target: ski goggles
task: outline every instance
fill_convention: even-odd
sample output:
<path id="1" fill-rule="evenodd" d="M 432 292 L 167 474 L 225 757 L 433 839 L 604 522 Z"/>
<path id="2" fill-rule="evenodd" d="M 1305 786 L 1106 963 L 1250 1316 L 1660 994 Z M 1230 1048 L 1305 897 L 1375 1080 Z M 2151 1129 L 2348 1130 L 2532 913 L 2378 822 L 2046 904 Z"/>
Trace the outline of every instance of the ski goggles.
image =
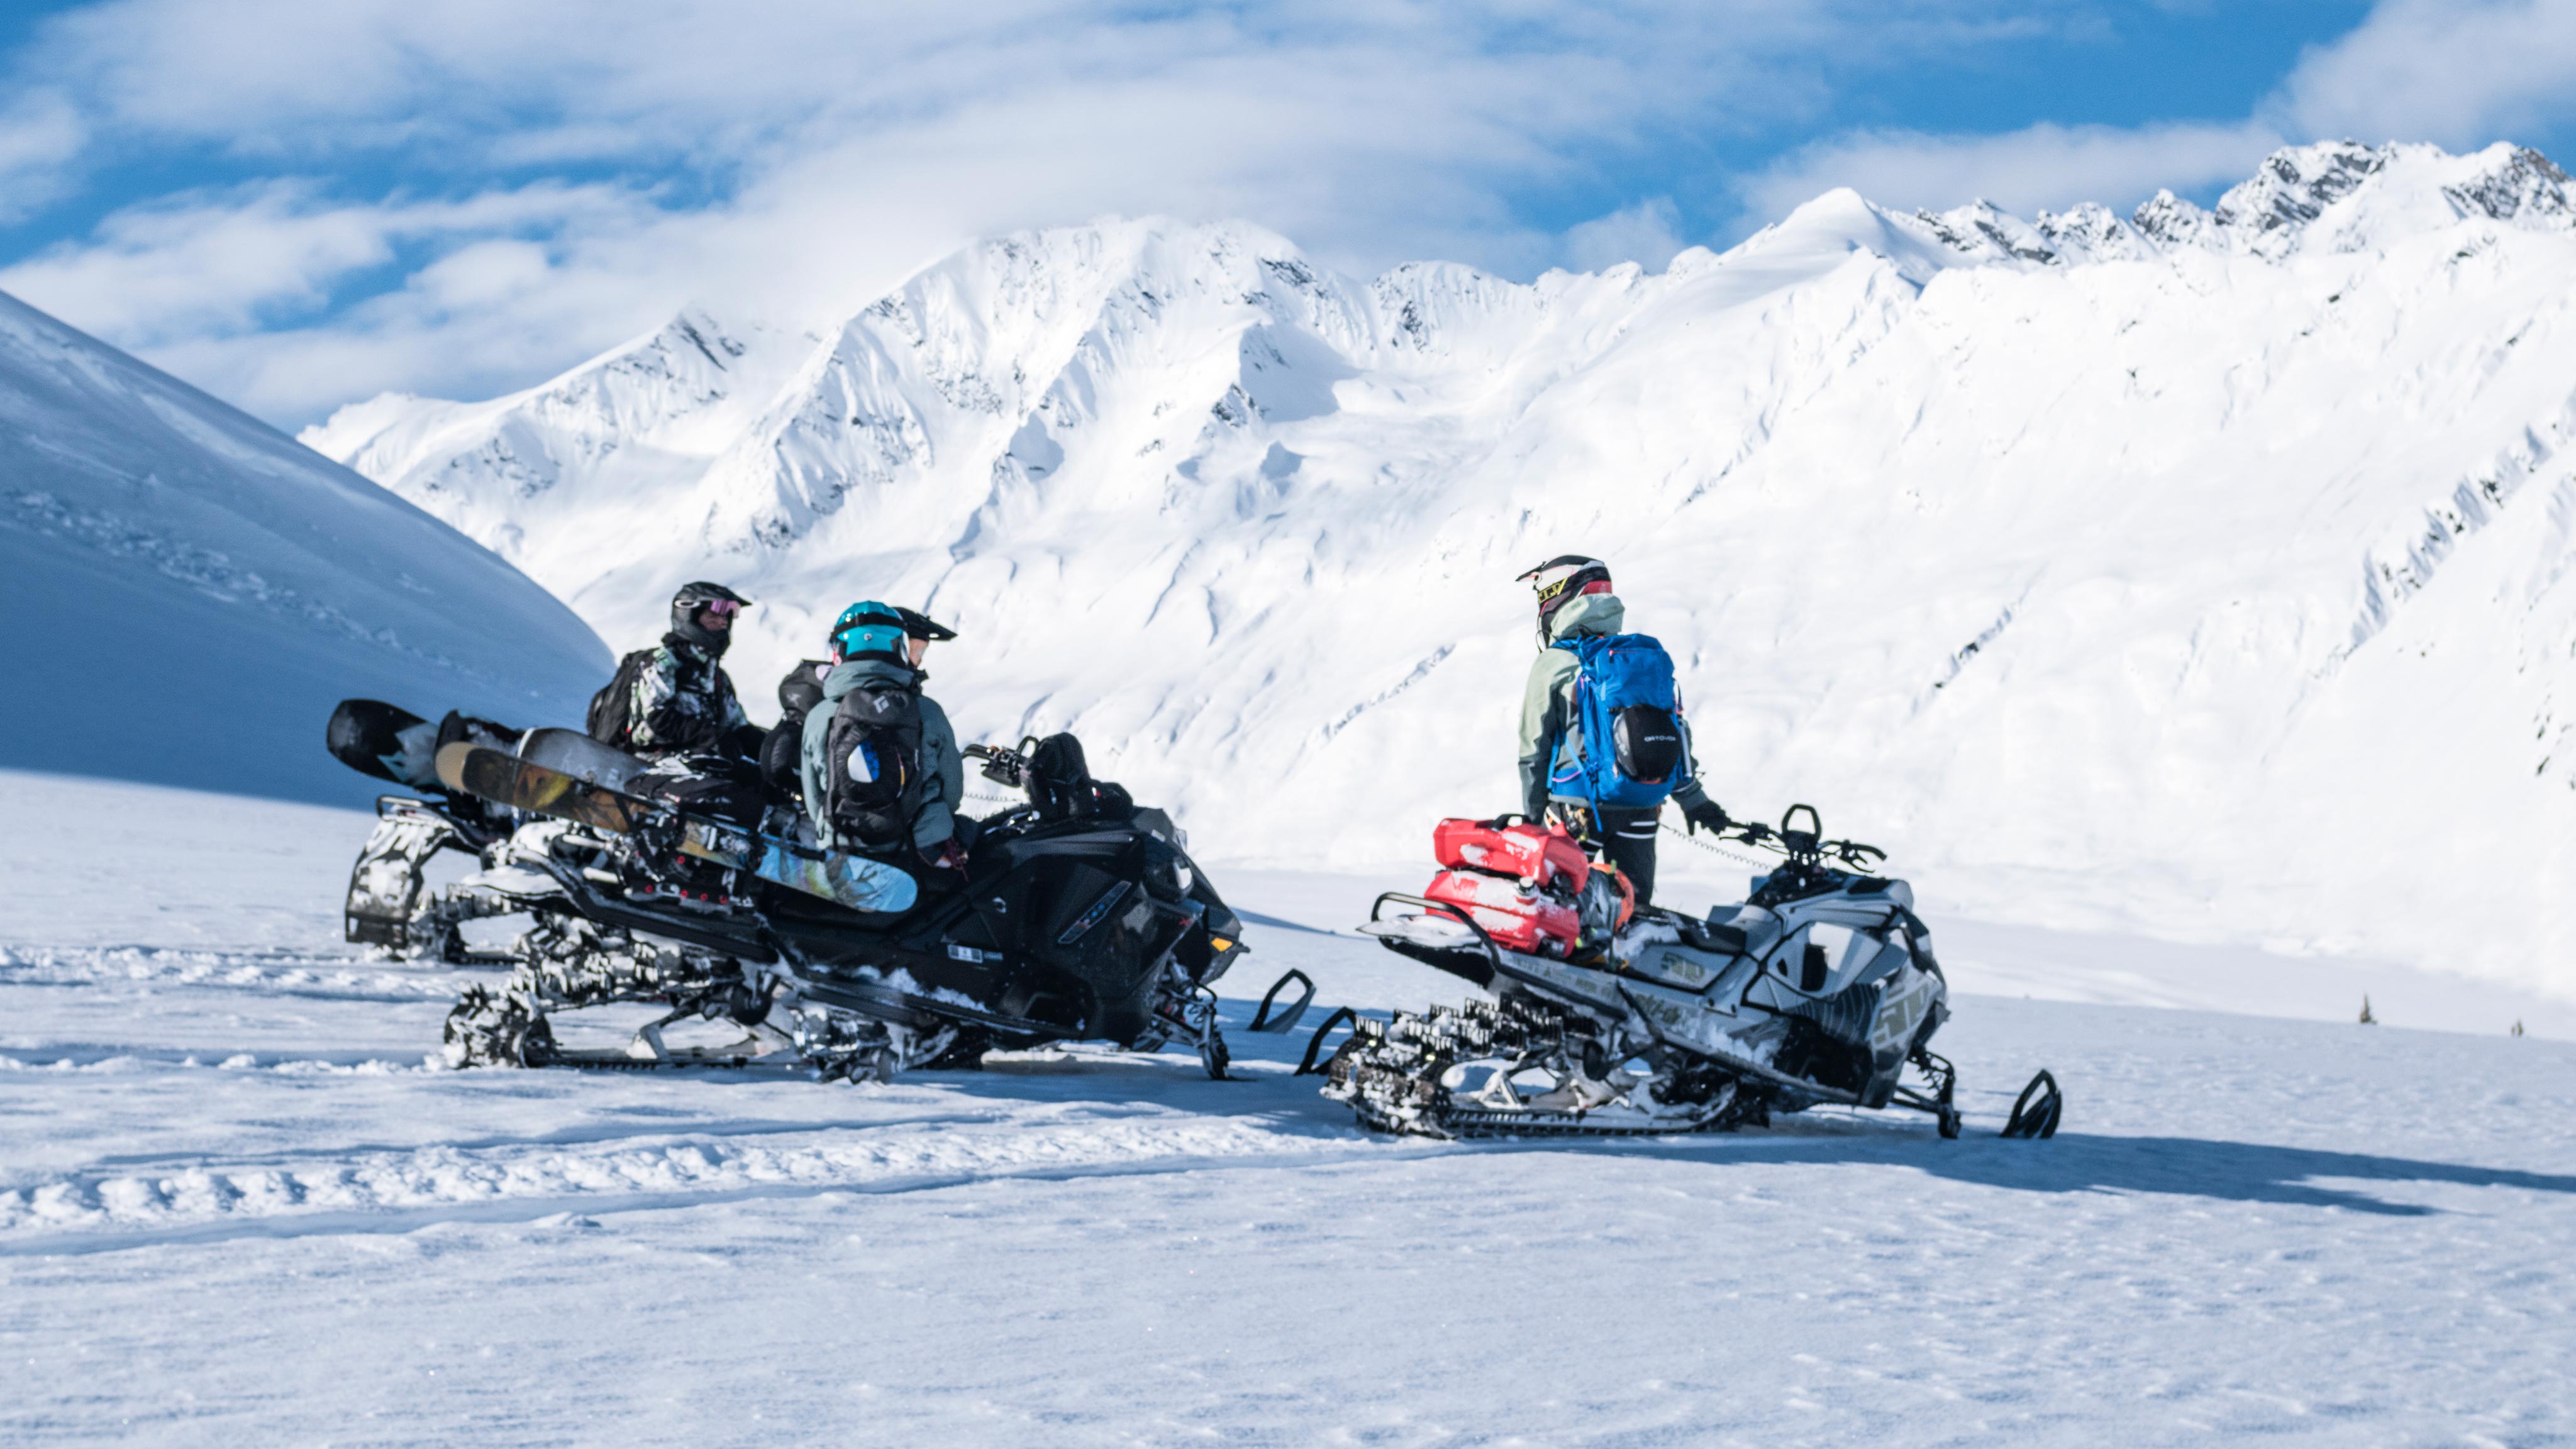
<path id="1" fill-rule="evenodd" d="M 730 618 L 741 613 L 742 605 L 736 601 L 725 599 L 715 599 L 707 601 L 699 606 L 699 612 Z"/>

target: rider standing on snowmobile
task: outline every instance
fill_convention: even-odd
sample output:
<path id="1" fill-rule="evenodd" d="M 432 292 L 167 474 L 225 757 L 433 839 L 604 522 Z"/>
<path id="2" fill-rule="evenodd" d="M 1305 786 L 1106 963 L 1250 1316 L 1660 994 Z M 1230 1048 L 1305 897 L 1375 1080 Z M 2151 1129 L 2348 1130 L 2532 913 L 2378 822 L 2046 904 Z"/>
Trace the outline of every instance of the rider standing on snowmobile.
<path id="1" fill-rule="evenodd" d="M 730 644 L 732 624 L 750 601 L 720 584 L 693 581 L 676 592 L 671 605 L 671 627 L 656 647 L 627 654 L 611 684 L 592 699 L 587 730 L 595 738 L 649 760 L 681 755 L 714 755 L 749 761 L 757 756 L 763 732 L 749 722 L 720 661 Z"/>
<path id="2" fill-rule="evenodd" d="M 954 632 L 914 611 L 867 600 L 847 608 L 834 624 L 830 640 L 833 667 L 823 680 L 820 700 L 805 715 L 801 764 L 803 794 L 820 846 L 879 855 L 907 852 L 933 867 L 956 867 L 965 861 L 956 808 L 964 797 L 963 761 L 953 729 L 941 707 L 922 693 L 922 662 L 931 643 L 955 637 Z"/>
<path id="3" fill-rule="evenodd" d="M 1640 905 L 1652 899 L 1661 803 L 1642 807 L 1600 804 L 1580 793 L 1586 758 L 1577 707 L 1578 639 L 1622 635 L 1625 605 L 1615 596 L 1606 563 L 1588 557 L 1562 554 L 1520 577 L 1536 587 L 1540 649 L 1526 685 L 1521 719 L 1519 768 L 1525 814 L 1533 821 L 1555 819 L 1625 874 Z M 1731 821 L 1687 772 L 1670 789 L 1669 796 L 1694 829 L 1724 830 Z M 1671 714 L 1685 768 L 1689 760 L 1688 733 L 1675 697 Z"/>

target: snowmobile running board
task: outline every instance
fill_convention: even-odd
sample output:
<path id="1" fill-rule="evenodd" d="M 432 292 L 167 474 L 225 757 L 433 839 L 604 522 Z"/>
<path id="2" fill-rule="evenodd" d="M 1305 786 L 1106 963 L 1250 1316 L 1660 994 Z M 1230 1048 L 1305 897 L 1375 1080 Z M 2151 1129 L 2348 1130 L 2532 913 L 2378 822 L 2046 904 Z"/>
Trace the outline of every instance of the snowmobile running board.
<path id="1" fill-rule="evenodd" d="M 921 997 L 886 986 L 799 971 L 800 992 L 808 998 L 909 1027 L 935 1026 L 946 1020 L 969 1021 L 993 1030 L 1020 1036 L 1052 1037 L 1061 1031 L 1059 1027 L 1031 1019 L 996 1013 L 952 1002 L 937 1002 L 935 1010 Z"/>

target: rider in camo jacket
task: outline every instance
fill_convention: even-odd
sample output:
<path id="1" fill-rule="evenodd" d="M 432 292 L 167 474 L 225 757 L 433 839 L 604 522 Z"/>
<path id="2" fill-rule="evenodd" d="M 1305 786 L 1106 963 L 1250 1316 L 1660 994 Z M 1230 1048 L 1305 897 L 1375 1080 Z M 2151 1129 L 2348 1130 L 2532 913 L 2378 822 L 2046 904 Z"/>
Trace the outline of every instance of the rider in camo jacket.
<path id="1" fill-rule="evenodd" d="M 647 759 L 679 754 L 713 754 L 755 759 L 763 733 L 749 722 L 720 660 L 731 640 L 731 626 L 748 600 L 722 585 L 696 581 L 683 587 L 672 600 L 672 626 L 635 674 L 626 703 L 626 748 Z"/>

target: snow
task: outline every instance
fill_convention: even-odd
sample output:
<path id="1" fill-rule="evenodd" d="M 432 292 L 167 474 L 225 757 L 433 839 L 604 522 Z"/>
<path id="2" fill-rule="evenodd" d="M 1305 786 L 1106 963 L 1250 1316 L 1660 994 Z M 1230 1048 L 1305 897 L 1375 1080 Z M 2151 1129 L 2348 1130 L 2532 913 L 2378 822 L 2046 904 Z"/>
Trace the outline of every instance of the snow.
<path id="1" fill-rule="evenodd" d="M 451 707 L 512 718 L 573 716 L 609 666 L 603 645 L 579 618 L 518 572 L 451 528 L 258 422 L 2 294 L 0 298 L 0 572 L 12 582 L 14 622 L 0 765 L 349 804 L 373 794 L 368 782 L 330 760 L 320 747 L 325 718 L 341 697 L 383 697 L 434 718 Z"/>
<path id="2" fill-rule="evenodd" d="M 638 1074 L 433 1070 L 439 1019 L 470 971 L 367 960 L 337 942 L 336 896 L 364 814 L 0 771 L 8 871 L 38 860 L 29 825 L 56 814 L 150 816 L 148 839 L 74 842 L 0 927 L 0 1139 L 0 1440 L 33 1444 L 1155 1444 L 1189 1442 L 1448 1444 L 2170 1443 L 2262 1435 L 2291 1444 L 2550 1443 L 2576 1432 L 2567 1240 L 2576 1229 L 2576 1021 L 2514 1039 L 2493 1024 L 2529 997 L 2424 975 L 2454 1007 L 2486 1016 L 2474 1034 L 2212 1013 L 2230 999 L 2348 1017 L 2340 975 L 2307 1002 L 2295 963 L 2144 942 L 1935 921 L 1962 998 L 1941 1044 L 1961 1066 L 1971 1135 L 1944 1144 L 1918 1119 L 1817 1112 L 1766 1131 L 1657 1143 L 1436 1145 L 1369 1138 L 1287 1066 L 1302 1041 L 1243 1033 L 1253 994 L 1290 963 L 1323 983 L 1319 1004 L 1413 1005 L 1464 987 L 1346 934 L 1374 890 L 1418 881 L 1210 868 L 1252 919 L 1254 956 L 1227 986 L 1242 1081 L 1208 1082 L 1184 1052 L 1139 1060 L 1075 1047 L 860 1089 L 753 1071 Z M 2044 1145 L 1993 1138 L 2012 1089 L 2044 1063 L 2069 1087 L 2067 1128 Z M 137 914 L 124 871 L 169 883 L 170 911 Z M 2139 990 L 2202 1010 L 2123 1006 Z M 2018 999 L 2042 985 L 2083 1002 Z"/>
<path id="3" fill-rule="evenodd" d="M 1512 805 L 1512 719 L 1531 644 L 1520 570 L 1565 550 L 1610 558 L 1633 622 L 1675 651 L 1712 792 L 1740 816 L 1814 802 L 1831 830 L 1890 847 L 1941 909 L 2028 926 L 2411 965 L 2576 996 L 2576 474 L 2569 471 L 2576 219 L 2561 172 L 2531 151 L 2333 144 L 2284 150 L 2210 212 L 2166 196 L 2125 219 L 2091 206 L 2026 222 L 1984 204 L 1907 216 L 1834 191 L 1728 252 L 1518 285 L 1438 262 L 1343 279 L 1257 226 L 1120 220 L 981 242 L 811 334 L 699 314 L 530 392 L 476 405 L 389 398 L 341 413 L 307 440 L 502 552 L 624 648 L 650 638 L 677 581 L 713 576 L 756 596 L 733 667 L 753 708 L 845 603 L 868 596 L 923 606 L 964 633 L 933 656 L 934 688 L 969 737 L 1074 728 L 1103 772 L 1167 804 L 1211 853 L 1296 868 L 1416 862 L 1433 819 Z"/>
<path id="4" fill-rule="evenodd" d="M 1440 263 L 1343 280 L 1257 228 L 1123 221 L 986 242 L 811 335 L 695 314 L 537 390 L 481 404 L 379 398 L 308 436 L 390 494 L 82 336 L 0 298 L 0 556 L 39 602 L 0 791 L 0 1443 L 1429 1444 L 2555 1443 L 2574 1438 L 2576 1068 L 2567 703 L 2576 687 L 2576 479 L 2565 463 L 2576 229 L 2558 171 L 2528 152 L 2317 146 L 2284 153 L 2216 206 L 1901 216 L 1834 192 L 1728 253 L 1518 286 Z M 1071 725 L 1141 799 L 1173 808 L 1255 951 L 1223 986 L 1240 1081 L 1208 1082 L 1188 1052 L 1141 1059 L 1074 1045 L 858 1088 L 762 1070 L 614 1074 L 441 1069 L 440 1022 L 473 969 L 372 959 L 341 942 L 337 907 L 372 786 L 321 756 L 321 711 L 343 693 L 567 723 L 621 647 L 652 635 L 673 582 L 707 574 L 761 596 L 735 668 L 749 699 L 853 596 L 920 602 L 967 633 L 934 657 L 935 686 L 970 739 Z M 1257 994 L 1291 965 L 1320 983 L 1316 1009 L 1418 1007 L 1469 988 L 1349 934 L 1379 890 L 1419 888 L 1429 820 L 1508 804 L 1511 712 L 1530 647 L 1518 569 L 1569 547 L 1610 555 L 1638 622 L 1679 655 L 1712 785 L 1739 814 L 1808 799 L 1914 883 L 1958 996 L 1938 1046 L 1959 1065 L 1970 1135 L 1942 1143 L 1921 1118 L 1825 1110 L 1705 1140 L 1457 1145 L 1374 1139 L 1290 1069 L 1306 1042 L 1245 1031 Z M 1662 897 L 1691 908 L 1740 892 L 1751 858 L 1667 839 Z M 2013 1091 L 2044 1064 L 2069 1092 L 2054 1142 L 1996 1139 Z"/>

